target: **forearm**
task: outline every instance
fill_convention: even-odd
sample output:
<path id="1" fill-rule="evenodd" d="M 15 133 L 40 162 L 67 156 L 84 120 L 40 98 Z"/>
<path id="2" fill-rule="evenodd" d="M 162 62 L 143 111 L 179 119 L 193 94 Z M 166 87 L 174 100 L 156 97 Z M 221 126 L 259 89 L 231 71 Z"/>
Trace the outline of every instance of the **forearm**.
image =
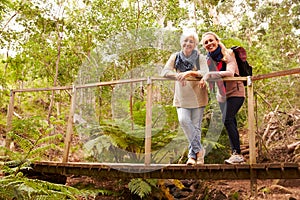
<path id="1" fill-rule="evenodd" d="M 219 73 L 221 77 L 233 77 L 234 75 L 234 73 L 230 71 L 220 71 Z"/>
<path id="2" fill-rule="evenodd" d="M 164 77 L 173 79 L 177 79 L 178 73 L 172 72 L 165 74 Z"/>
<path id="3" fill-rule="evenodd" d="M 186 76 L 184 77 L 202 77 L 202 73 L 201 75 L 200 71 L 188 71 Z"/>

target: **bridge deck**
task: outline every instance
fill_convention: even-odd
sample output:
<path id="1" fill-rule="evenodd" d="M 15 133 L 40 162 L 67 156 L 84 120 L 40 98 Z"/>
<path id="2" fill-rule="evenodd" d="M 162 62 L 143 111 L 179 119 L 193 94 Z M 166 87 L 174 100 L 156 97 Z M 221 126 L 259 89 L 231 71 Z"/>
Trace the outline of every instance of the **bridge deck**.
<path id="1" fill-rule="evenodd" d="M 49 174 L 57 174 L 70 176 L 71 175 L 81 175 L 99 178 L 104 177 L 111 179 L 128 178 L 147 178 L 170 179 L 192 179 L 215 180 L 253 179 L 300 179 L 300 163 L 276 163 L 254 164 L 251 165 L 247 164 L 229 165 L 225 164 L 209 164 L 193 166 L 188 166 L 184 164 L 153 164 L 149 165 L 124 163 L 84 163 L 70 162 L 66 163 L 56 162 L 37 162 L 32 164 L 33 172 Z"/>

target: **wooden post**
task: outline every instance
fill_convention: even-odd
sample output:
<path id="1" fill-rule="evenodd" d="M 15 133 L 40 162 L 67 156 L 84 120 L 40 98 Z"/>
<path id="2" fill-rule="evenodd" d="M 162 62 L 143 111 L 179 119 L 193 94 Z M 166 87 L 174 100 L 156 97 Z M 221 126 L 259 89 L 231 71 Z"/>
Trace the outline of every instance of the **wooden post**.
<path id="1" fill-rule="evenodd" d="M 256 151 L 255 132 L 255 126 L 254 121 L 255 123 L 254 108 L 254 99 L 253 84 L 250 76 L 248 76 L 247 79 L 247 84 L 248 104 L 248 124 L 249 144 L 249 163 L 251 168 L 250 169 L 250 174 L 251 178 L 250 182 L 251 186 L 251 196 L 253 197 L 257 197 L 257 183 L 256 172 L 252 167 L 252 165 L 256 163 Z"/>
<path id="2" fill-rule="evenodd" d="M 152 82 L 151 77 L 148 77 L 147 84 L 147 93 L 146 112 L 146 118 L 145 137 L 145 159 L 144 164 L 146 165 L 150 165 L 151 161 L 151 148 L 152 122 Z"/>
<path id="3" fill-rule="evenodd" d="M 254 104 L 254 99 L 253 84 L 251 80 L 251 79 L 250 75 L 247 81 L 248 104 L 248 121 L 249 139 L 249 151 L 250 161 L 249 159 L 250 164 L 255 164 L 256 162 L 256 151 L 255 132 L 255 127 Z"/>
<path id="4" fill-rule="evenodd" d="M 12 89 L 10 92 L 10 100 L 8 108 L 7 119 L 6 135 L 5 146 L 5 147 L 9 149 L 10 147 L 11 142 L 11 138 L 8 135 L 8 131 L 9 133 L 12 129 L 12 121 L 14 110 L 14 101 L 15 93 Z"/>
<path id="5" fill-rule="evenodd" d="M 74 85 L 72 91 L 71 103 L 68 120 L 67 127 L 66 135 L 65 137 L 64 144 L 65 144 L 64 148 L 63 157 L 63 161 L 61 162 L 68 162 L 68 158 L 69 154 L 70 144 L 73 131 L 73 120 L 76 104 L 76 88 Z"/>

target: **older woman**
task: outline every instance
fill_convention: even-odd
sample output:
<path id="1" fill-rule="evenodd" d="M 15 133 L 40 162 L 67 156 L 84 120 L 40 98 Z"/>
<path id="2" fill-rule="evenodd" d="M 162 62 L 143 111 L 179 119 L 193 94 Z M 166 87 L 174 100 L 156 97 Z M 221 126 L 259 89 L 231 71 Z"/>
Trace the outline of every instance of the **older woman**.
<path id="1" fill-rule="evenodd" d="M 201 125 L 205 106 L 208 104 L 208 96 L 205 81 L 201 80 L 199 85 L 199 81 L 187 81 L 186 78 L 191 76 L 196 77 L 203 77 L 208 71 L 206 60 L 204 55 L 199 54 L 197 47 L 199 42 L 198 35 L 193 31 L 187 31 L 182 34 L 180 39 L 181 51 L 172 54 L 166 64 L 161 74 L 162 76 L 176 79 L 173 103 L 177 110 L 178 118 L 181 127 L 189 142 L 188 165 L 204 164 L 205 151 L 201 143 Z"/>
<path id="2" fill-rule="evenodd" d="M 231 163 L 229 164 L 239 163 L 243 163 L 244 159 L 242 155 L 240 155 L 241 151 L 240 148 L 239 133 L 237 127 L 236 115 L 243 103 L 245 98 L 245 89 L 242 81 L 228 81 L 224 84 L 223 81 L 217 80 L 216 83 L 218 87 L 217 95 L 217 99 L 219 103 L 222 114 L 222 119 L 227 131 L 229 137 L 231 148 L 231 152 L 232 154 L 230 158 L 225 160 L 225 163 Z M 205 75 L 204 80 L 208 80 L 212 78 L 216 79 L 224 77 L 232 77 L 239 74 L 238 65 L 237 65 L 234 53 L 231 49 L 227 49 L 221 42 L 219 38 L 214 32 L 208 32 L 202 35 L 202 40 L 201 42 L 208 53 L 207 56 L 207 61 L 209 68 L 210 72 Z M 213 82 L 210 82 L 211 87 Z"/>

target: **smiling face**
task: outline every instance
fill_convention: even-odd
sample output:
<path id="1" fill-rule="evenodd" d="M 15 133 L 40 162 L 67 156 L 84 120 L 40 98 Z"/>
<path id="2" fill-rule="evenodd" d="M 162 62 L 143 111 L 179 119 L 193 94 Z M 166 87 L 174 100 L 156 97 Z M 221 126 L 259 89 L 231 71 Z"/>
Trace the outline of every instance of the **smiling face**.
<path id="1" fill-rule="evenodd" d="M 192 52 L 195 48 L 196 46 L 196 42 L 193 36 L 190 36 L 186 38 L 182 41 L 181 47 L 182 45 L 182 50 L 185 56 L 190 56 Z"/>
<path id="2" fill-rule="evenodd" d="M 219 44 L 219 40 L 217 40 L 215 36 L 211 34 L 209 34 L 205 35 L 202 39 L 203 45 L 205 49 L 209 52 L 212 52 L 216 50 Z"/>

